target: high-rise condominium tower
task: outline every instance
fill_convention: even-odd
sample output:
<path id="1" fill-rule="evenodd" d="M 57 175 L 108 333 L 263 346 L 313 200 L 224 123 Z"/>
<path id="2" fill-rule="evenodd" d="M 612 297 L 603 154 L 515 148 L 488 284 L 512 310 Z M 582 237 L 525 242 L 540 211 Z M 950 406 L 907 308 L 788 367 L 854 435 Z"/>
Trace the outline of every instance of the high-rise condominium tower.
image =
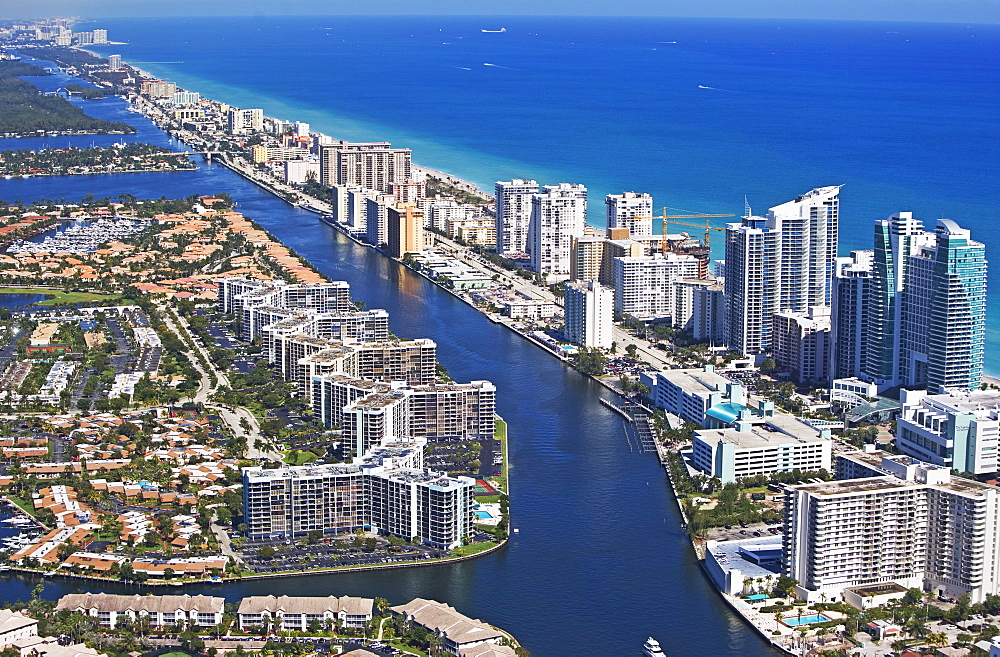
<path id="1" fill-rule="evenodd" d="M 612 194 L 607 195 L 605 200 L 606 206 L 607 228 L 628 228 L 631 235 L 647 235 L 652 233 L 652 196 L 644 193 L 626 192 L 618 195 Z"/>
<path id="2" fill-rule="evenodd" d="M 900 212 L 875 224 L 875 253 L 864 327 L 866 345 L 863 375 L 883 388 L 926 385 L 933 393 L 948 390 L 973 390 L 979 387 L 982 370 L 985 336 L 986 262 L 984 244 L 972 240 L 969 232 L 950 220 L 938 220 L 935 233 L 927 232 L 911 212 Z"/>
<path id="3" fill-rule="evenodd" d="M 748 212 L 741 223 L 728 224 L 726 232 L 725 288 L 727 304 L 726 338 L 729 348 L 744 354 L 763 353 L 771 348 L 772 315 L 780 311 L 804 314 L 811 307 L 830 306 L 832 279 L 837 252 L 839 204 L 839 185 L 813 189 L 793 200 L 771 208 L 766 217 L 757 217 Z"/>
<path id="4" fill-rule="evenodd" d="M 533 196 L 531 200 L 531 217 L 529 227 L 529 247 L 532 270 L 540 274 L 550 283 L 569 279 L 571 270 L 571 248 L 573 239 L 583 236 L 586 222 L 587 190 L 583 185 L 566 183 L 543 186 L 543 191 Z"/>
<path id="5" fill-rule="evenodd" d="M 495 183 L 496 248 L 498 254 L 506 254 L 525 253 L 528 248 L 528 230 L 531 214 L 531 197 L 539 191 L 538 183 L 533 180 L 514 179 L 510 181 L 499 181 Z"/>

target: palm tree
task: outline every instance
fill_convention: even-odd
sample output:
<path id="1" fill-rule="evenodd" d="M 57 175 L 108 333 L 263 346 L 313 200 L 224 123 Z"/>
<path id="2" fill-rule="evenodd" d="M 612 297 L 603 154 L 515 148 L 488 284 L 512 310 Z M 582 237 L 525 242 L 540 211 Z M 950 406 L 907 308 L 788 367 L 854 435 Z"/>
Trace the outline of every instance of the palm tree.
<path id="1" fill-rule="evenodd" d="M 442 651 L 444 643 L 444 638 L 439 634 L 435 633 L 428 637 L 429 655 L 435 655 Z"/>
<path id="2" fill-rule="evenodd" d="M 910 635 L 916 637 L 923 637 L 927 635 L 927 629 L 926 622 L 918 618 L 914 618 L 907 622 L 905 628 Z"/>

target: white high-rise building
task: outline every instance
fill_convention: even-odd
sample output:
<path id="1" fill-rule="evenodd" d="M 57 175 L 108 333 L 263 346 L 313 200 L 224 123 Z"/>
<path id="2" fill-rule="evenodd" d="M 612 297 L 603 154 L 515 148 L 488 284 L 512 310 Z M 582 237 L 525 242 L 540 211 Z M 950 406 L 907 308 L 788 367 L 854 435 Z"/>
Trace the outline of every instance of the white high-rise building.
<path id="1" fill-rule="evenodd" d="M 105 44 L 108 42 L 107 37 L 107 29 L 94 29 L 93 32 L 93 44 Z"/>
<path id="2" fill-rule="evenodd" d="M 496 249 L 498 254 L 522 254 L 528 250 L 528 232 L 531 215 L 532 196 L 538 193 L 539 189 L 538 183 L 533 180 L 514 179 L 510 181 L 496 181 L 495 187 Z"/>
<path id="3" fill-rule="evenodd" d="M 605 200 L 606 206 L 607 228 L 628 228 L 631 235 L 645 235 L 652 234 L 652 196 L 645 193 L 626 192 L 618 195 L 612 194 L 607 195 Z"/>
<path id="4" fill-rule="evenodd" d="M 590 349 L 596 348 L 609 349 L 613 340 L 613 320 L 614 292 L 609 288 L 602 286 L 595 280 L 566 284 L 564 299 L 564 315 L 565 319 L 564 332 L 566 339 L 575 344 Z"/>
<path id="5" fill-rule="evenodd" d="M 754 216 L 748 211 L 742 222 L 728 224 L 726 231 L 725 286 L 727 306 L 726 342 L 730 348 L 743 354 L 756 354 L 771 350 L 772 315 L 780 310 L 805 314 L 811 306 L 830 306 L 832 297 L 832 281 L 837 252 L 839 205 L 839 186 L 830 186 L 813 190 L 793 200 L 770 209 L 766 218 Z"/>
<path id="6" fill-rule="evenodd" d="M 683 254 L 668 253 L 649 256 L 614 258 L 615 314 L 619 316 L 626 314 L 645 320 L 670 318 L 673 324 L 682 321 L 677 305 L 678 296 L 676 286 L 681 280 L 698 278 L 700 263 L 695 256 Z"/>
<path id="7" fill-rule="evenodd" d="M 586 223 L 587 188 L 580 184 L 561 183 L 557 185 L 545 185 L 541 193 L 534 195 L 531 200 L 531 217 L 529 225 L 529 247 L 532 270 L 542 275 L 547 282 L 568 281 L 571 271 L 571 255 L 573 239 L 583 236 Z"/>
<path id="8" fill-rule="evenodd" d="M 121 54 L 113 54 L 108 56 L 108 65 L 110 70 L 119 70 L 121 67 Z"/>
<path id="9" fill-rule="evenodd" d="M 319 182 L 324 185 L 354 185 L 383 192 L 387 191 L 391 183 L 404 183 L 412 179 L 411 148 L 392 148 L 389 142 L 356 143 L 336 142 L 332 144 L 323 145 L 320 149 L 321 174 Z"/>
<path id="10" fill-rule="evenodd" d="M 829 307 L 818 306 L 809 308 L 807 313 L 779 312 L 772 315 L 772 352 L 780 368 L 791 373 L 792 379 L 797 382 L 827 382 L 830 378 L 829 371 L 831 344 L 831 319 Z"/>
<path id="11" fill-rule="evenodd" d="M 200 103 L 201 99 L 199 92 L 188 91 L 184 90 L 177 90 L 172 97 L 172 101 L 174 105 L 192 105 Z M 119 67 L 120 65 L 120 55 L 119 57 Z"/>
<path id="12" fill-rule="evenodd" d="M 227 132 L 234 135 L 239 134 L 254 133 L 263 131 L 263 110 L 258 108 L 250 109 L 235 109 L 230 109 L 227 118 Z"/>
<path id="13" fill-rule="evenodd" d="M 797 592 L 800 599 L 834 601 L 849 587 L 894 583 L 906 588 L 918 588 L 942 596 L 956 598 L 968 593 L 973 603 L 984 601 L 986 595 L 1000 593 L 1000 488 L 950 475 L 950 468 L 928 464 L 906 456 L 883 457 L 880 465 L 872 468 L 888 475 L 793 486 L 786 488 L 783 550 L 784 574 L 798 581 Z"/>

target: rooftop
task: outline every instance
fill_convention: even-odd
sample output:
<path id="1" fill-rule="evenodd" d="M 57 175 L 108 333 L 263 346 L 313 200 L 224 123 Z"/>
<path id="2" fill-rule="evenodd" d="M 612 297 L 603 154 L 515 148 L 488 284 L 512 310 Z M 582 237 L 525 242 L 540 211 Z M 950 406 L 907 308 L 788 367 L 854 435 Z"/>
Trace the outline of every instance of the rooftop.
<path id="1" fill-rule="evenodd" d="M 768 539 L 755 538 L 730 541 L 716 542 L 708 547 L 708 551 L 725 571 L 737 569 L 746 577 L 767 577 L 781 574 L 780 560 L 758 563 L 747 558 L 747 552 L 759 552 L 763 550 L 781 549 L 781 542 L 770 544 L 761 542 Z"/>

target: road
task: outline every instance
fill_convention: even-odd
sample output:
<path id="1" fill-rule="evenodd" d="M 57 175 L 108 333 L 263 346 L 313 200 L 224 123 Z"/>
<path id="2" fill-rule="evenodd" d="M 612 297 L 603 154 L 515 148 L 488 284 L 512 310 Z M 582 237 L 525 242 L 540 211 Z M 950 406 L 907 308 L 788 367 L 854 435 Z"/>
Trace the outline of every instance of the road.
<path id="1" fill-rule="evenodd" d="M 527 298 L 553 300 L 557 305 L 562 306 L 562 299 L 558 298 L 547 288 L 538 286 L 503 268 L 493 264 L 450 239 L 434 234 L 435 241 L 460 261 L 488 276 L 499 276 L 498 280 L 514 286 L 514 290 Z M 668 353 L 653 347 L 649 341 L 630 334 L 619 326 L 613 328 L 613 338 L 622 352 L 627 345 L 632 344 L 636 345 L 640 360 L 646 361 L 658 369 L 667 369 L 671 367 L 671 361 Z"/>
<path id="2" fill-rule="evenodd" d="M 242 564 L 244 559 L 236 552 L 232 548 L 230 537 L 225 529 L 213 521 L 211 525 L 211 529 L 217 538 L 220 549 L 223 555 L 229 557 L 238 564 Z"/>
<path id="3" fill-rule="evenodd" d="M 198 388 L 191 400 L 217 412 L 235 437 L 246 437 L 247 447 L 246 457 L 253 460 L 271 460 L 282 461 L 283 455 L 278 451 L 258 448 L 258 444 L 265 443 L 266 439 L 261 435 L 258 421 L 249 410 L 241 407 L 230 407 L 212 403 L 211 398 L 218 386 L 231 386 L 228 378 L 220 371 L 214 369 L 217 379 L 216 386 L 212 385 L 210 377 L 193 351 L 191 346 L 203 357 L 205 362 L 211 362 L 205 348 L 194 339 L 185 318 L 178 316 L 176 323 L 171 312 L 162 304 L 158 308 L 166 326 L 180 338 L 189 348 L 186 353 L 192 365 L 202 378 Z M 178 326 L 178 321 L 183 327 Z"/>

